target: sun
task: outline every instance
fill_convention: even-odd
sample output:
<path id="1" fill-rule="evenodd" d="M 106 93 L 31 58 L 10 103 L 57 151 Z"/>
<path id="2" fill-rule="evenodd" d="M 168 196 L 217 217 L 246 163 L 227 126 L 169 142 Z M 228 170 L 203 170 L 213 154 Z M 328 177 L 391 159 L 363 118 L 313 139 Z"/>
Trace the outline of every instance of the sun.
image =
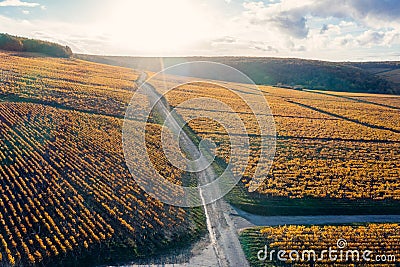
<path id="1" fill-rule="evenodd" d="M 107 17 L 106 26 L 116 42 L 123 42 L 126 47 L 126 42 L 131 44 L 132 48 L 147 52 L 162 53 L 181 49 L 186 46 L 202 39 L 209 31 L 207 22 L 204 20 L 200 2 L 196 0 L 125 0 L 117 2 L 109 9 Z"/>

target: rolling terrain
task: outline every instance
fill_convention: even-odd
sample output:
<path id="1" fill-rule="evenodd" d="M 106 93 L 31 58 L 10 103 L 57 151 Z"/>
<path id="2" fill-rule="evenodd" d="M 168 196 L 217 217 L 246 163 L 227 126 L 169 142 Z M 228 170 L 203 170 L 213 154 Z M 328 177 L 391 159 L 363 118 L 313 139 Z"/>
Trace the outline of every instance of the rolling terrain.
<path id="1" fill-rule="evenodd" d="M 222 86 L 201 82 L 185 83 L 185 78 L 169 76 L 164 80 L 153 80 L 147 84 L 149 94 L 140 95 L 133 107 L 139 111 L 152 102 L 152 94 L 162 94 L 169 79 L 183 81 L 181 85 L 165 95 L 166 106 L 159 106 L 158 115 L 148 119 L 146 141 L 154 164 L 159 173 L 172 174 L 165 178 L 179 185 L 209 181 L 225 167 L 230 158 L 229 134 L 236 133 L 204 117 L 229 116 L 213 104 L 192 107 L 181 106 L 177 109 L 179 117 L 188 123 L 188 131 L 183 138 L 185 146 L 194 153 L 199 140 L 207 138 L 215 142 L 217 159 L 212 168 L 194 177 L 171 166 L 160 147 L 161 129 L 159 117 L 186 100 L 197 97 L 214 98 L 231 106 L 243 121 L 251 140 L 251 156 L 248 162 L 240 162 L 239 168 L 245 168 L 245 176 L 229 195 L 215 203 L 198 208 L 179 208 L 164 204 L 150 197 L 133 180 L 126 165 L 122 149 L 122 127 L 125 111 L 137 87 L 143 82 L 142 71 L 88 62 L 83 60 L 53 58 L 17 52 L 0 52 L 0 130 L 2 138 L 0 142 L 0 206 L 0 265 L 27 266 L 31 265 L 58 266 L 73 264 L 84 266 L 107 264 L 160 262 L 187 264 L 192 254 L 181 252 L 207 234 L 214 256 L 220 266 L 227 266 L 239 260 L 246 264 L 237 239 L 238 220 L 245 216 L 243 211 L 261 215 L 355 215 L 400 214 L 399 167 L 400 156 L 399 97 L 395 95 L 339 92 L 322 90 L 295 90 L 264 86 L 259 86 L 271 108 L 277 131 L 277 146 L 275 159 L 270 172 L 265 172 L 258 178 L 264 180 L 262 186 L 252 193 L 248 191 L 250 180 L 258 162 L 260 135 L 254 115 L 235 94 L 226 90 L 225 86 L 249 95 L 253 94 L 248 85 L 222 81 Z M 250 262 L 253 263 L 254 251 L 261 243 L 274 237 L 274 233 L 283 228 L 247 229 L 240 239 Z M 390 236 L 396 231 L 398 224 L 368 224 L 367 226 Z M 132 120 L 128 122 L 134 127 L 143 127 L 142 122 Z M 363 228 L 354 228 L 355 233 L 367 231 Z M 141 176 L 150 175 L 150 170 L 145 170 Z M 167 260 L 159 259 L 161 250 Z M 355 239 L 360 244 L 368 241 Z M 261 100 L 253 97 L 255 104 Z M 286 240 L 276 240 L 285 245 Z M 236 212 L 227 203 L 234 205 Z"/>
<path id="2" fill-rule="evenodd" d="M 352 63 L 348 63 L 348 64 L 358 68 L 360 68 L 378 76 L 382 77 L 391 82 L 397 86 L 400 84 L 400 62 L 396 61 L 391 61 L 387 62 L 374 62 Z"/>
<path id="3" fill-rule="evenodd" d="M 138 187 L 126 166 L 122 149 L 122 127 L 124 110 L 134 91 L 134 83 L 139 73 L 126 69 L 106 66 L 70 59 L 34 58 L 1 52 L 0 123 L 1 127 L 0 174 L 1 207 L 0 214 L 0 265 L 23 266 L 35 265 L 58 266 L 77 264 L 82 266 L 133 261 L 145 261 L 160 250 L 166 251 L 183 248 L 201 236 L 205 229 L 204 213 L 201 209 L 185 209 L 166 205 L 153 199 Z M 164 169 L 169 167 L 159 150 L 161 127 L 151 123 L 147 126 L 150 133 L 147 137 L 148 148 L 154 156 L 154 162 Z M 173 182 L 180 184 L 191 179 L 178 172 L 174 172 Z M 147 97 L 143 95 L 143 100 L 138 105 L 147 105 Z M 135 127 L 141 127 L 140 122 L 131 121 Z"/>
<path id="4" fill-rule="evenodd" d="M 263 173 L 259 178 L 265 181 L 256 193 L 247 193 L 249 180 L 255 172 L 258 152 L 260 148 L 257 124 L 255 118 L 241 100 L 223 88 L 203 83 L 192 83 L 182 85 L 167 93 L 166 98 L 173 108 L 190 99 L 201 97 L 214 98 L 234 108 L 244 122 L 250 137 L 252 153 L 248 163 L 243 162 L 246 171 L 241 185 L 234 189 L 228 196 L 231 203 L 246 211 L 263 215 L 378 214 L 399 214 L 398 204 L 400 193 L 398 185 L 399 169 L 399 110 L 397 106 L 398 97 L 366 94 L 329 93 L 317 91 L 302 91 L 260 86 L 272 110 L 277 130 L 277 149 L 270 174 Z M 230 159 L 229 131 L 213 121 L 194 119 L 198 117 L 228 116 L 233 114 L 219 113 L 219 107 L 211 105 L 199 106 L 193 107 L 180 106 L 177 111 L 188 124 L 191 130 L 202 138 L 209 138 L 217 144 L 217 156 L 227 163 Z M 227 87 L 251 94 L 250 90 L 244 85 L 225 83 Z M 153 81 L 155 88 L 164 88 L 163 81 Z M 370 100 L 358 100 L 360 96 Z"/>
<path id="5" fill-rule="evenodd" d="M 303 90 L 304 91 L 265 87 L 260 87 L 271 107 L 277 127 L 277 153 L 270 174 L 265 177 L 265 184 L 254 193 L 247 193 L 248 179 L 254 174 L 254 167 L 260 147 L 257 143 L 259 134 L 255 118 L 242 100 L 221 86 L 204 82 L 187 82 L 188 79 L 164 75 L 164 80 L 151 80 L 152 85 L 164 94 L 167 101 L 189 125 L 191 131 L 202 138 L 212 139 L 217 145 L 217 155 L 227 162 L 232 159 L 229 152 L 232 147 L 229 143 L 229 136 L 234 135 L 235 127 L 228 130 L 209 118 L 228 115 L 210 102 L 206 105 L 186 106 L 182 103 L 191 99 L 206 97 L 219 100 L 235 108 L 235 114 L 239 114 L 244 123 L 252 141 L 252 157 L 246 165 L 247 174 L 240 185 L 225 198 L 238 209 L 233 214 L 246 220 L 236 222 L 242 245 L 251 266 L 280 266 L 282 262 L 274 261 L 260 262 L 257 258 L 257 252 L 267 244 L 269 251 L 276 249 L 290 250 L 300 248 L 306 249 L 313 248 L 318 252 L 324 248 L 335 245 L 337 240 L 345 238 L 349 245 L 348 249 L 369 248 L 377 255 L 391 255 L 398 259 L 400 251 L 397 239 L 397 223 L 384 224 L 371 222 L 398 222 L 399 217 L 390 214 L 399 214 L 398 168 L 399 134 L 399 110 L 396 96 Z M 222 83 L 228 88 L 248 94 L 252 94 L 251 88 L 240 84 Z M 282 226 L 241 229 L 255 225 L 287 225 L 296 224 L 291 226 Z M 166 93 L 169 87 L 169 80 L 183 84 Z M 312 263 L 305 261 L 302 266 L 313 266 Z M 397 261 L 392 261 L 388 266 L 397 266 Z M 270 216 L 255 216 L 251 214 L 257 213 Z M 327 261 L 320 263 L 328 266 L 331 262 Z M 378 216 L 374 214 L 389 214 L 385 216 Z M 312 214 L 318 214 L 323 216 L 308 216 Z M 369 266 L 363 262 L 359 266 Z M 279 214 L 287 216 L 273 217 Z M 320 239 L 329 236 L 325 241 Z M 299 240 L 295 244 L 292 240 Z"/>
<path id="6" fill-rule="evenodd" d="M 372 70 L 367 63 L 328 62 L 324 61 L 310 60 L 291 58 L 272 58 L 266 57 L 262 58 L 244 57 L 171 57 L 159 58 L 137 57 L 99 56 L 77 54 L 75 57 L 82 59 L 101 63 L 138 69 L 149 70 L 155 72 L 161 71 L 164 68 L 180 63 L 196 61 L 208 61 L 221 63 L 235 68 L 249 76 L 257 85 L 276 85 L 291 88 L 297 87 L 302 88 L 328 90 L 347 92 L 358 92 L 388 94 L 400 94 L 400 85 L 398 81 L 398 64 L 395 62 L 386 64 L 391 66 L 384 69 L 389 72 L 377 73 L 375 68 Z M 223 79 L 229 81 L 234 81 L 220 73 L 215 73 L 214 80 Z M 385 63 L 376 63 L 378 66 Z M 372 62 L 372 67 L 376 67 Z M 210 77 L 208 73 L 206 77 Z"/>

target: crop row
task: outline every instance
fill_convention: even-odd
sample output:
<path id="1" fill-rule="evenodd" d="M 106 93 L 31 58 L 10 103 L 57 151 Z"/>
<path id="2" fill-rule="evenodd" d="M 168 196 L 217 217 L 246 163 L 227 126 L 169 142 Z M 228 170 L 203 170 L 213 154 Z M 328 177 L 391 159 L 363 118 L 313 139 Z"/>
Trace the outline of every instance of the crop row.
<path id="1" fill-rule="evenodd" d="M 400 226 L 397 224 L 367 224 L 369 225 L 329 226 L 296 226 L 292 225 L 284 226 L 255 228 L 246 230 L 241 233 L 241 242 L 248 258 L 253 266 L 357 266 L 398 266 L 400 255 Z M 281 258 L 286 259 L 283 261 L 277 258 L 278 251 L 281 251 Z M 265 245 L 267 248 L 267 255 L 265 255 Z M 272 251 L 276 253 L 270 257 Z M 365 251 L 370 251 L 370 253 L 365 254 Z"/>
<path id="2" fill-rule="evenodd" d="M 183 236 L 191 235 L 192 227 L 188 218 L 190 210 L 172 207 L 155 200 L 140 189 L 129 172 L 122 152 L 121 135 L 122 121 L 119 119 L 73 111 L 65 111 L 37 104 L 1 102 L 0 107 L 0 130 L 2 138 L 0 144 L 0 194 L 0 237 L 2 244 L 0 251 L 2 264 L 21 265 L 37 263 L 50 260 L 57 256 L 63 258 L 68 252 L 78 256 L 80 252 L 113 242 L 132 246 L 135 250 L 132 255 L 137 256 L 143 253 L 152 253 L 163 239 L 164 244 L 175 241 Z M 181 173 L 168 165 L 159 148 L 161 128 L 156 125 L 148 125 L 151 133 L 147 137 L 147 148 L 151 153 L 154 165 L 165 171 L 169 168 L 171 174 L 168 178 L 179 185 L 182 181 Z M 145 166 L 138 160 L 143 178 L 152 172 L 152 166 Z M 132 122 L 132 127 L 142 127 L 139 122 Z M 169 190 L 161 187 L 156 190 Z M 138 158 L 142 155 L 130 155 Z"/>

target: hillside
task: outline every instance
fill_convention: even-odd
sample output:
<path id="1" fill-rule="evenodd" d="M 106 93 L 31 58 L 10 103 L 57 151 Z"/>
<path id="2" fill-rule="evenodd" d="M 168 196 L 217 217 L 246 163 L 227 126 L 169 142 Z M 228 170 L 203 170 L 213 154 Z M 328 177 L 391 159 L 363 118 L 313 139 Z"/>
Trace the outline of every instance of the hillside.
<path id="1" fill-rule="evenodd" d="M 330 92 L 313 90 L 290 90 L 267 86 L 259 86 L 272 112 L 276 130 L 276 152 L 271 168 L 267 171 L 256 173 L 256 169 L 268 170 L 268 162 L 260 156 L 261 141 L 256 114 L 269 114 L 266 110 L 251 110 L 246 103 L 251 103 L 259 107 L 264 107 L 263 99 L 255 95 L 254 90 L 247 86 L 229 83 L 220 83 L 231 90 L 212 84 L 193 82 L 187 83 L 186 78 L 157 75 L 148 81 L 164 95 L 166 100 L 188 124 L 193 133 L 202 139 L 211 140 L 216 144 L 216 153 L 223 170 L 228 162 L 239 162 L 235 169 L 245 170 L 240 184 L 226 196 L 227 200 L 240 209 L 253 214 L 290 216 L 297 215 L 390 214 L 399 214 L 400 193 L 398 179 L 400 171 L 398 167 L 400 146 L 399 97 L 379 94 Z M 246 155 L 247 147 L 235 146 L 232 141 L 234 136 L 241 136 L 243 145 L 246 141 L 247 135 L 251 146 L 251 154 L 248 162 L 239 160 L 237 155 Z M 255 178 L 263 181 L 255 193 L 249 193 L 248 189 Z M 240 116 L 246 130 L 245 135 L 237 127 L 235 116 Z M 212 99 L 219 102 L 199 102 L 195 104 L 185 104 L 195 99 Z M 229 112 L 221 110 L 221 102 L 233 110 Z M 232 155 L 233 148 L 238 152 Z M 225 122 L 217 121 L 223 117 Z M 167 92 L 170 87 L 175 88 Z"/>
<path id="2" fill-rule="evenodd" d="M 202 209 L 186 209 L 165 205 L 146 194 L 133 179 L 126 165 L 122 147 L 122 131 L 123 119 L 128 102 L 134 93 L 134 83 L 139 73 L 133 70 L 85 62 L 80 60 L 43 57 L 31 57 L 27 54 L 8 52 L 0 52 L 0 110 L 0 219 L 0 266 L 95 266 L 136 260 L 140 262 L 160 251 L 166 252 L 170 249 L 179 249 L 200 236 L 205 229 Z M 168 171 L 169 166 L 159 150 L 161 125 L 149 123 L 148 149 L 154 156 L 153 165 Z M 174 182 L 179 184 L 188 181 L 188 177 L 174 170 Z M 141 121 L 129 121 L 133 129 L 144 127 Z M 143 95 L 137 104 L 137 108 L 147 104 L 147 98 Z M 142 174 L 145 178 L 152 169 L 145 166 Z"/>
<path id="3" fill-rule="evenodd" d="M 39 53 L 54 57 L 67 58 L 72 57 L 72 50 L 68 46 L 64 46 L 54 43 L 40 40 L 24 38 L 22 37 L 14 36 L 7 34 L 0 34 L 0 50 L 20 52 L 28 52 Z"/>
<path id="4" fill-rule="evenodd" d="M 142 150 L 138 146 L 128 152 L 137 168 L 134 174 L 129 173 L 122 145 L 122 128 L 126 109 L 134 93 L 136 101 L 132 105 L 138 116 L 150 103 L 146 95 L 137 92 L 134 83 L 142 71 L 87 62 L 81 60 L 44 57 L 31 57 L 25 53 L 0 52 L 0 133 L 3 137 L 0 141 L 0 207 L 0 266 L 90 266 L 119 264 L 123 262 L 149 263 L 148 257 L 159 257 L 169 263 L 183 263 L 187 254 L 183 249 L 203 236 L 208 226 L 203 208 L 181 208 L 167 205 L 147 195 L 131 177 L 151 177 L 152 167 L 141 162 Z M 165 100 L 174 108 L 184 101 L 197 97 L 209 97 L 233 107 L 236 114 L 243 120 L 250 137 L 252 152 L 248 162 L 240 162 L 238 167 L 245 167 L 246 171 L 240 182 L 226 198 L 230 203 L 247 212 L 265 215 L 365 214 L 400 214 L 399 166 L 400 127 L 398 113 L 400 101 L 398 96 L 328 92 L 309 90 L 298 91 L 264 86 L 259 86 L 271 108 L 276 126 L 276 155 L 271 170 L 256 177 L 264 179 L 260 188 L 252 194 L 246 190 L 259 158 L 260 143 L 255 118 L 241 100 L 218 86 L 201 83 L 184 84 L 184 78 L 165 76 L 169 80 L 183 85 L 165 95 Z M 178 115 L 187 122 L 192 137 L 212 140 L 216 144 L 217 167 L 223 169 L 229 158 L 230 144 L 227 132 L 217 123 L 211 123 L 203 117 L 212 118 L 231 115 L 212 104 L 177 109 Z M 146 128 L 146 150 L 155 169 L 165 178 L 178 185 L 193 185 L 196 181 L 194 177 L 174 167 L 167 158 L 161 143 L 162 127 L 157 116 L 151 116 Z M 140 134 L 135 130 L 145 126 L 143 121 L 128 120 L 134 141 Z M 254 97 L 251 90 L 241 84 L 230 84 L 237 92 Z M 162 94 L 165 80 L 148 81 Z M 155 190 L 162 192 L 169 189 L 157 184 Z M 262 162 L 258 166 L 266 170 Z"/>
<path id="5" fill-rule="evenodd" d="M 400 62 L 396 61 L 389 61 L 385 62 L 369 62 L 353 63 L 349 63 L 349 65 L 359 68 L 360 68 L 389 81 L 390 82 L 397 88 L 399 88 L 400 86 Z"/>
<path id="6" fill-rule="evenodd" d="M 192 61 L 210 61 L 222 63 L 233 67 L 248 75 L 254 82 L 260 85 L 279 85 L 287 87 L 293 87 L 298 86 L 311 89 L 331 90 L 343 92 L 360 92 L 390 94 L 400 94 L 400 84 L 390 79 L 383 75 L 377 75 L 356 64 L 346 63 L 339 63 L 299 59 L 269 58 L 231 57 L 203 57 L 171 58 L 173 57 L 162 58 L 162 63 L 160 58 L 132 57 L 99 56 L 85 55 L 76 55 L 76 57 L 87 60 L 101 63 L 127 67 L 138 69 L 145 69 L 153 71 L 160 71 L 162 64 L 166 67 L 185 62 Z M 221 74 L 216 73 L 214 79 L 221 79 Z"/>

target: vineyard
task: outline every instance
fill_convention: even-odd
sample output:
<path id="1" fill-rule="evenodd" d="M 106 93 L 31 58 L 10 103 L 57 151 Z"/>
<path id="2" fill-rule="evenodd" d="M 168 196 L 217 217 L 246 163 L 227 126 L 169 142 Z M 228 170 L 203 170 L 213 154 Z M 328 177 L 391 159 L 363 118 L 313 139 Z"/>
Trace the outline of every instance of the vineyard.
<path id="1" fill-rule="evenodd" d="M 202 208 L 185 208 L 171 207 L 153 199 L 137 185 L 127 167 L 122 149 L 122 129 L 125 111 L 135 91 L 134 82 L 140 74 L 136 71 L 77 60 L 39 57 L 28 57 L 18 53 L 0 52 L 0 192 L 0 266 L 61 265 L 75 263 L 100 264 L 142 259 L 153 255 L 160 249 L 178 249 L 198 238 L 205 230 L 205 220 Z M 248 193 L 249 182 L 259 161 L 261 144 L 260 130 L 256 118 L 247 103 L 233 92 L 215 84 L 197 82 L 183 85 L 165 94 L 166 99 L 188 123 L 191 137 L 209 138 L 216 143 L 217 163 L 224 167 L 230 160 L 239 163 L 233 172 L 246 171 L 241 183 L 226 197 L 231 203 L 247 211 L 262 214 L 344 214 L 399 213 L 400 185 L 398 180 L 400 172 L 400 137 L 399 98 L 392 96 L 292 90 L 268 87 L 260 87 L 271 108 L 277 131 L 277 149 L 271 171 L 262 173 L 263 184 L 253 193 Z M 141 161 L 140 150 L 135 142 L 128 150 L 130 165 L 134 164 L 133 175 L 139 177 L 152 177 L 154 169 L 170 181 L 179 185 L 192 185 L 196 182 L 192 176 L 172 166 L 162 151 L 161 140 L 162 127 L 154 122 L 146 123 L 127 119 L 131 140 L 136 140 L 136 130 L 146 126 L 146 149 L 154 168 Z M 324 245 L 325 239 L 316 237 L 318 232 L 346 232 L 353 242 L 361 245 L 369 230 L 376 232 L 371 238 L 394 236 L 399 226 L 392 224 L 336 228 L 309 228 L 305 227 L 269 228 L 245 231 L 244 237 L 251 232 L 252 243 L 269 241 L 273 245 L 285 246 L 287 240 L 279 240 L 279 235 L 289 239 L 292 232 Z M 227 128 L 218 122 L 218 118 L 228 119 L 235 114 L 242 120 L 250 139 L 250 157 L 247 163 L 230 154 L 231 148 L 229 135 L 241 135 L 233 119 Z M 237 92 L 245 93 L 255 105 L 257 116 L 267 116 L 259 98 L 248 85 L 221 83 Z M 199 97 L 211 98 L 225 103 L 232 111 L 222 110 L 218 103 L 199 102 L 198 106 L 185 106 L 184 101 Z M 184 83 L 185 78 L 169 77 L 166 81 L 156 80 L 151 83 L 161 92 L 174 80 Z M 140 110 L 149 103 L 145 95 L 137 95 L 133 107 Z M 171 188 L 159 186 L 154 189 L 161 192 L 170 192 Z M 176 198 L 182 197 L 182 192 L 174 192 Z M 384 248 L 394 252 L 398 246 Z M 377 250 L 379 244 L 371 243 Z M 258 167 L 266 169 L 262 162 Z M 239 146 L 238 151 L 247 153 Z"/>
<path id="2" fill-rule="evenodd" d="M 129 69 L 113 67 L 71 59 L 44 58 L 40 57 L 35 58 L 15 55 L 11 53 L 0 52 L 0 96 L 2 100 L 17 101 L 22 101 L 50 105 L 54 107 L 70 110 L 77 110 L 89 113 L 113 116 L 123 118 L 125 114 L 125 110 L 133 94 L 132 84 L 137 78 L 139 73 Z M 144 95 L 143 100 L 139 105 L 148 103 Z"/>
<path id="3" fill-rule="evenodd" d="M 245 103 L 234 93 L 218 85 L 206 83 L 190 83 L 178 87 L 166 94 L 166 98 L 171 105 L 177 107 L 177 111 L 188 123 L 193 132 L 203 138 L 211 138 L 217 145 L 216 154 L 226 162 L 235 161 L 230 155 L 231 147 L 228 134 L 237 134 L 234 127 L 227 129 L 217 122 L 208 118 L 229 117 L 233 114 L 220 111 L 220 107 L 211 103 L 195 106 L 185 106 L 184 102 L 190 99 L 201 97 L 216 99 L 228 105 L 242 119 L 250 138 L 251 150 L 249 162 L 242 162 L 238 165 L 246 170 L 242 185 L 236 188 L 227 198 L 234 204 L 250 212 L 264 214 L 273 214 L 276 210 L 270 208 L 280 202 L 282 206 L 295 205 L 295 212 L 302 212 L 296 203 L 307 207 L 305 213 L 314 213 L 327 212 L 326 208 L 319 204 L 333 205 L 327 200 L 336 200 L 344 206 L 337 209 L 339 214 L 341 208 L 347 209 L 346 213 L 355 212 L 354 206 L 366 206 L 358 210 L 361 214 L 372 212 L 385 213 L 385 206 L 388 213 L 400 213 L 397 207 L 400 199 L 400 185 L 398 180 L 400 173 L 400 120 L 399 111 L 396 105 L 398 97 L 367 94 L 336 93 L 337 95 L 311 91 L 290 90 L 270 87 L 260 87 L 272 110 L 277 130 L 277 147 L 273 165 L 269 174 L 263 173 L 264 182 L 256 193 L 250 194 L 245 189 L 248 185 L 249 178 L 253 176 L 261 147 L 258 128 L 255 116 Z M 217 82 L 228 88 L 251 95 L 253 90 L 245 85 Z M 154 85 L 158 88 L 164 88 L 163 81 L 153 80 Z M 261 101 L 256 98 L 250 99 L 256 103 Z M 318 210 L 310 210 L 310 206 L 314 206 Z M 367 97 L 363 102 L 360 99 Z"/>
<path id="4" fill-rule="evenodd" d="M 399 224 L 370 224 L 366 225 L 326 226 L 284 226 L 247 229 L 242 232 L 240 239 L 247 257 L 252 266 L 333 266 L 374 266 L 399 266 L 400 252 L 400 228 Z M 266 244 L 268 252 L 273 250 L 277 251 L 282 250 L 286 252 L 286 262 L 279 261 L 275 256 L 271 262 L 269 257 L 264 261 L 260 261 L 257 256 L 257 252 L 264 249 Z M 331 262 L 326 253 L 323 257 L 322 250 L 329 250 L 330 247 L 337 252 L 332 258 L 336 255 L 337 261 Z M 385 260 L 388 262 L 378 262 L 376 256 L 394 256 L 396 260 Z M 368 258 L 374 262 L 369 263 L 363 260 L 362 255 L 365 250 L 369 250 L 372 252 Z M 299 252 L 299 256 L 298 260 L 291 261 L 288 255 L 293 250 Z M 358 250 L 360 262 L 356 262 L 357 258 L 356 253 L 354 257 L 350 255 L 346 258 L 346 252 L 353 250 Z M 314 261 L 313 254 L 308 259 L 308 254 L 303 258 L 302 251 L 311 250 L 315 251 L 316 256 Z M 338 240 L 345 240 L 346 244 L 345 247 L 338 247 Z M 342 258 L 339 250 L 343 251 Z M 292 258 L 296 259 L 295 253 Z"/>
<path id="5" fill-rule="evenodd" d="M 133 179 L 126 165 L 122 149 L 122 128 L 124 111 L 133 93 L 133 82 L 137 76 L 135 72 L 125 69 L 100 65 L 72 59 L 26 58 L 1 52 L 0 67 L 2 74 L 0 89 L 0 193 L 0 266 L 62 265 L 78 262 L 88 265 L 121 262 L 149 257 L 159 250 L 179 248 L 197 238 L 203 233 L 205 223 L 201 209 L 185 209 L 166 205 L 153 199 L 140 189 Z M 178 185 L 191 179 L 170 166 L 160 149 L 161 125 L 147 124 L 147 148 L 153 163 L 157 168 L 173 174 L 167 178 Z M 130 121 L 133 127 L 143 127 L 142 122 Z M 144 95 L 138 106 L 148 104 Z M 147 175 L 142 165 L 143 172 L 137 175 Z M 148 165 L 148 173 L 153 169 Z"/>

